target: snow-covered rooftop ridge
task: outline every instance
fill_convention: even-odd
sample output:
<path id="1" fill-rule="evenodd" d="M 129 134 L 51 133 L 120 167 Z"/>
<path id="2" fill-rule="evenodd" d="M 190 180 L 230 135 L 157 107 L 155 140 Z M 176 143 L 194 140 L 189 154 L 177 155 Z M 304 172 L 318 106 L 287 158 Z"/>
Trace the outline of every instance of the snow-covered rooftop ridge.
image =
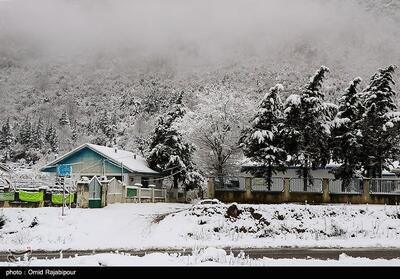
<path id="1" fill-rule="evenodd" d="M 122 163 L 124 167 L 134 172 L 148 173 L 152 173 L 156 174 L 157 172 L 149 168 L 147 162 L 144 158 L 129 151 L 97 145 L 91 144 L 87 144 L 88 147 L 119 163 Z"/>
<path id="2" fill-rule="evenodd" d="M 132 172 L 147 173 L 154 174 L 159 173 L 148 167 L 147 161 L 142 157 L 131 152 L 115 148 L 103 146 L 87 143 L 82 145 L 65 154 L 57 159 L 46 165 L 48 166 L 52 166 L 59 162 L 68 156 L 86 147 L 103 156 L 107 158 L 114 163 L 118 165 L 121 165 L 126 169 Z"/>

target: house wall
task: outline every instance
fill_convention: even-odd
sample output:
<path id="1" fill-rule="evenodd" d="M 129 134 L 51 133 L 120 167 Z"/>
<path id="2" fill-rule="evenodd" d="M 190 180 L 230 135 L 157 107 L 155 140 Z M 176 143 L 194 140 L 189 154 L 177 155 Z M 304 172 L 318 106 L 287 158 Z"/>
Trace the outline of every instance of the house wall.
<path id="1" fill-rule="evenodd" d="M 85 174 L 102 175 L 103 173 L 103 167 L 106 176 L 109 175 L 121 175 L 121 167 L 115 165 L 106 160 L 102 156 L 87 147 L 75 153 L 60 161 L 59 164 L 72 164 L 72 172 L 75 173 Z M 56 172 L 56 168 L 47 170 L 51 172 Z M 127 169 L 123 169 L 123 173 L 128 173 Z"/>

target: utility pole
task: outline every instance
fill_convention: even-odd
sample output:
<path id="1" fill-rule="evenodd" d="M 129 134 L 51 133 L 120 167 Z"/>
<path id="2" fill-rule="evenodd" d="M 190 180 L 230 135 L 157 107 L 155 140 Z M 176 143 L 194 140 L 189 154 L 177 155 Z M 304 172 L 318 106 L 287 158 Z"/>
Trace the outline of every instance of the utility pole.
<path id="1" fill-rule="evenodd" d="M 64 209 L 66 205 L 65 198 L 65 181 L 64 177 L 62 177 L 60 178 L 63 188 L 63 197 L 62 212 L 62 216 L 66 216 L 65 215 Z"/>
<path id="2" fill-rule="evenodd" d="M 71 180 L 69 186 L 69 196 L 68 194 L 69 200 L 69 209 L 71 209 L 71 197 L 72 185 L 73 181 L 72 178 L 72 174 L 71 176 Z"/>
<path id="3" fill-rule="evenodd" d="M 123 184 L 124 180 L 123 168 L 123 164 L 121 161 L 121 181 Z"/>

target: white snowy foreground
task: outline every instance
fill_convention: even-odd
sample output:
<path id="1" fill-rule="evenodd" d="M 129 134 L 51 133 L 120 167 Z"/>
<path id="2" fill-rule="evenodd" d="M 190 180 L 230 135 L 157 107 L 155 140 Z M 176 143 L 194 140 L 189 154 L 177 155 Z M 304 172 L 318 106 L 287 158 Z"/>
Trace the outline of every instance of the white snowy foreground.
<path id="1" fill-rule="evenodd" d="M 115 250 L 174 249 L 197 249 L 211 247 L 251 248 L 274 247 L 395 247 L 400 248 L 400 209 L 396 206 L 372 205 L 323 205 L 319 206 L 287 204 L 273 205 L 237 205 L 240 211 L 238 216 L 233 215 L 227 216 L 227 210 L 230 205 L 208 205 L 194 206 L 186 204 L 157 203 L 155 204 L 114 204 L 101 209 L 72 209 L 66 211 L 67 216 L 61 217 L 61 208 L 6 208 L 0 211 L 0 250 L 26 250 L 28 246 L 33 250 L 62 250 L 111 249 Z"/>
<path id="2" fill-rule="evenodd" d="M 381 259 L 356 258 L 341 254 L 338 260 L 296 259 L 273 259 L 269 258 L 251 259 L 243 255 L 235 256 L 231 254 L 227 254 L 223 249 L 207 248 L 196 251 L 192 255 L 184 256 L 178 254 L 156 253 L 149 254 L 141 257 L 137 256 L 131 256 L 128 254 L 121 254 L 107 253 L 88 256 L 79 256 L 67 258 L 38 260 L 40 259 L 34 259 L 27 261 L 22 261 L 14 263 L 0 262 L 0 266 L 95 266 L 281 266 L 358 266 L 400 266 L 400 259 L 393 259 L 389 260 Z"/>

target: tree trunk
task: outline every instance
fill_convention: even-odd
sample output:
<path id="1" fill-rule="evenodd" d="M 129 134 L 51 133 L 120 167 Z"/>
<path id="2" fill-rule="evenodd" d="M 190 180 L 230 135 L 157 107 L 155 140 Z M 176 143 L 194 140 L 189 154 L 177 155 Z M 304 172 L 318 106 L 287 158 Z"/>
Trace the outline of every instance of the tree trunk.
<path id="1" fill-rule="evenodd" d="M 307 158 L 303 167 L 303 189 L 306 193 L 307 191 L 308 186 L 309 170 L 308 163 L 308 159 Z"/>
<path id="2" fill-rule="evenodd" d="M 173 177 L 173 187 L 174 189 L 178 189 L 178 178 L 175 174 Z"/>
<path id="3" fill-rule="evenodd" d="M 267 172 L 265 174 L 265 181 L 267 185 L 267 190 L 270 191 L 271 191 L 272 183 L 272 168 L 271 164 L 269 164 L 267 170 Z"/>

